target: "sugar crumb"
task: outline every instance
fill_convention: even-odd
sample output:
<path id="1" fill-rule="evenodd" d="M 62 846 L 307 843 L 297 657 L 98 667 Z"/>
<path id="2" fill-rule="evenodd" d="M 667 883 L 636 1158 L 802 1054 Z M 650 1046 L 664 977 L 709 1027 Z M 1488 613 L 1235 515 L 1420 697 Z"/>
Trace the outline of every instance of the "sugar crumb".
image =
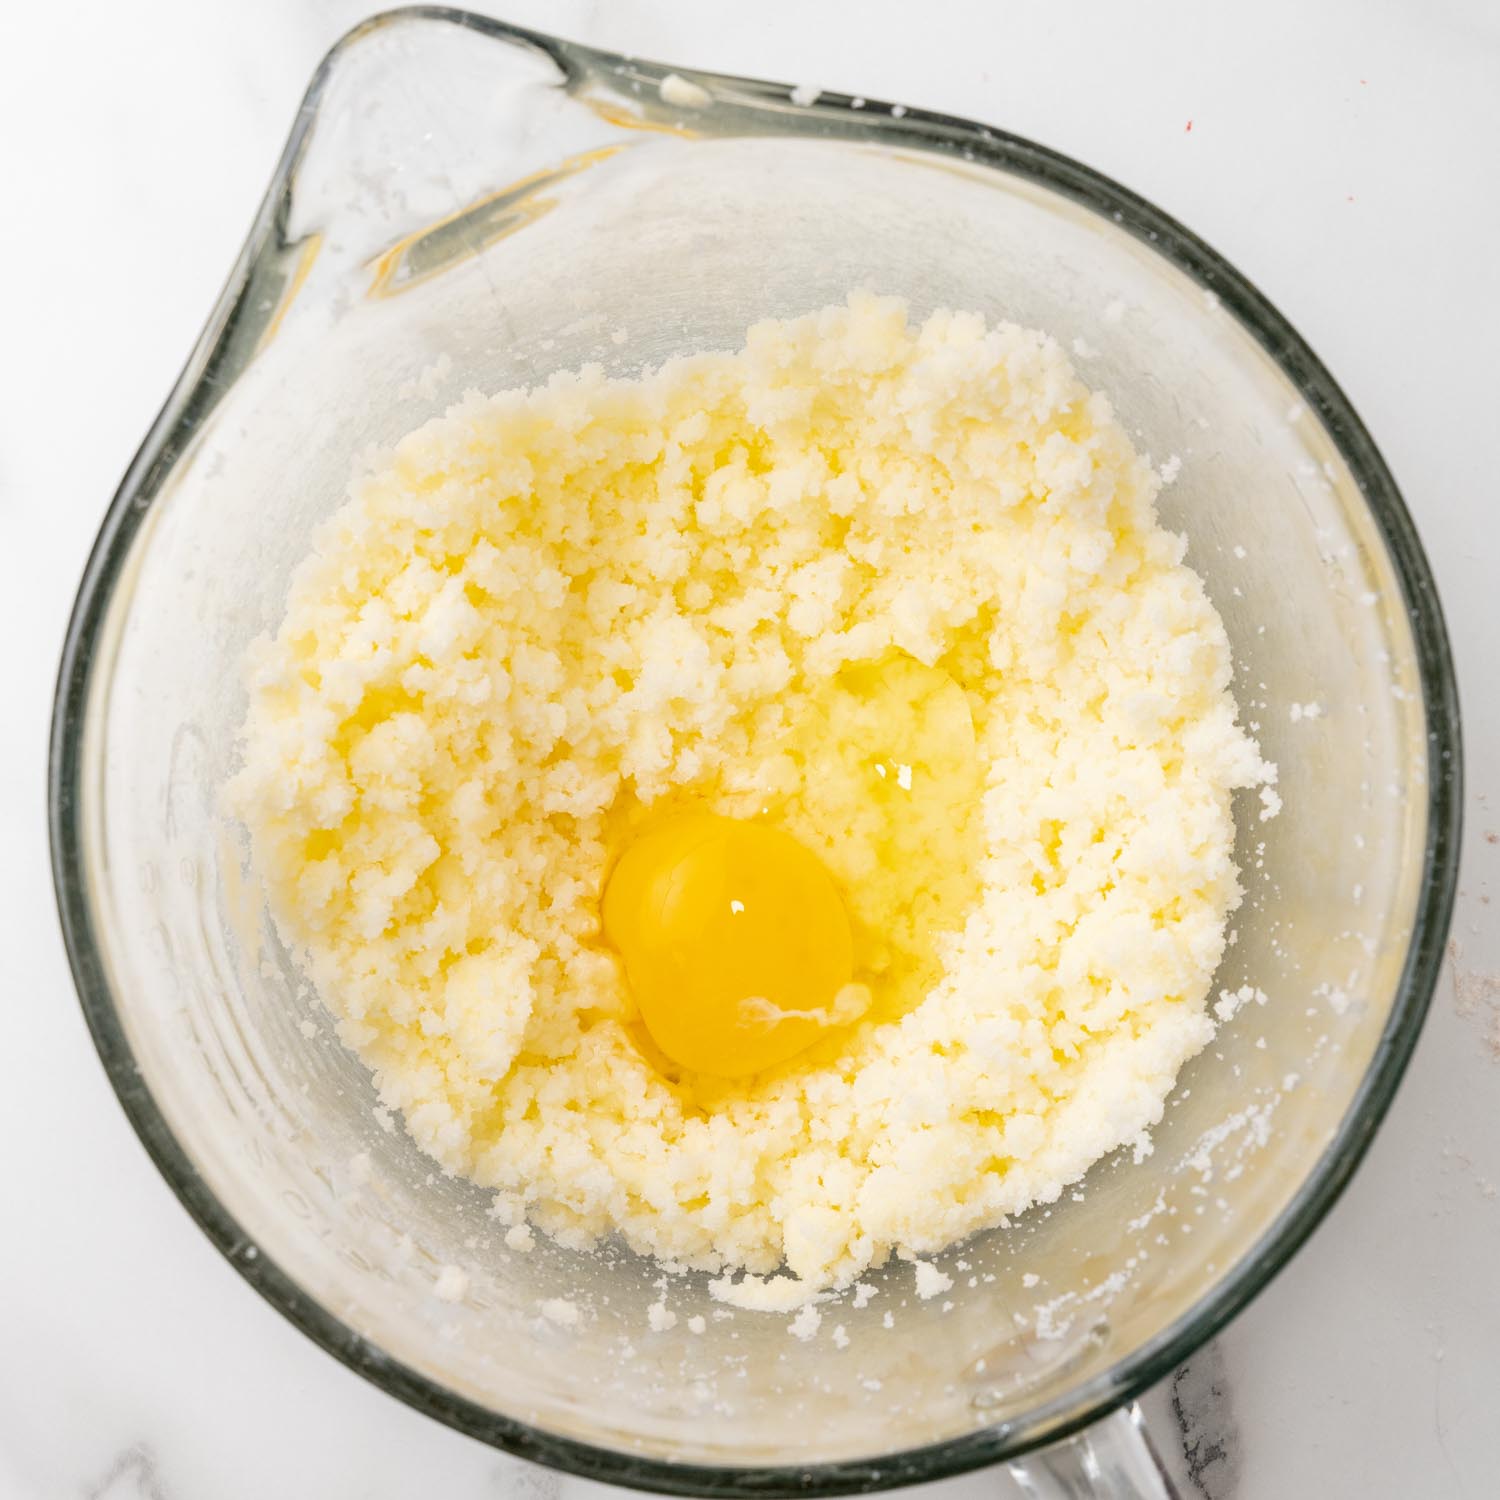
<path id="1" fill-rule="evenodd" d="M 468 1274 L 459 1267 L 452 1265 L 443 1265 L 436 1278 L 433 1289 L 434 1295 L 440 1300 L 451 1303 L 457 1303 L 466 1295 L 470 1283 Z"/>
<path id="2" fill-rule="evenodd" d="M 798 1314 L 788 1326 L 788 1332 L 801 1341 L 807 1341 L 817 1333 L 822 1321 L 822 1315 L 812 1303 L 808 1303 L 803 1306 Z"/>
<path id="3" fill-rule="evenodd" d="M 540 1303 L 541 1314 L 550 1321 L 562 1327 L 571 1328 L 577 1327 L 581 1317 L 579 1308 L 575 1302 L 561 1298 L 549 1298 Z"/>
<path id="4" fill-rule="evenodd" d="M 953 1279 L 928 1262 L 918 1260 L 914 1262 L 916 1292 L 919 1298 L 926 1300 L 950 1289 L 953 1285 Z"/>
<path id="5" fill-rule="evenodd" d="M 709 92 L 700 85 L 685 78 L 674 72 L 663 77 L 658 86 L 658 93 L 663 102 L 675 107 L 695 109 L 707 106 L 712 101 Z"/>

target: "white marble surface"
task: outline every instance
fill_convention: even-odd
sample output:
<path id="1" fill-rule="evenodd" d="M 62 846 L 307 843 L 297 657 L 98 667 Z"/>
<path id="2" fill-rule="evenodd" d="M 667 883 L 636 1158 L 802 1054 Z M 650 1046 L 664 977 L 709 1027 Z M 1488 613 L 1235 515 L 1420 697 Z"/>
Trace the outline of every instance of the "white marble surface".
<path id="1" fill-rule="evenodd" d="M 1302 329 L 1352 395 L 1402 481 L 1436 569 L 1459 652 L 1470 770 L 1469 829 L 1453 954 L 1408 1079 L 1365 1168 L 1311 1244 L 1221 1340 L 1151 1398 L 1151 1413 L 1195 1495 L 1261 1500 L 1342 1495 L 1484 1497 L 1498 1493 L 1490 1444 L 1500 1373 L 1500 943 L 1491 895 L 1500 896 L 1500 483 L 1492 457 L 1500 327 L 1500 202 L 1493 153 L 1500 136 L 1500 12 L 1487 0 L 1271 0 L 1243 9 L 1172 0 L 1130 5 L 1053 0 L 718 4 L 689 0 L 513 0 L 506 17 L 636 53 L 920 103 L 998 123 L 1073 153 L 1150 196 L 1230 255 Z M 268 1310 L 219 1259 L 178 1207 L 133 1138 L 95 1060 L 68 982 L 46 871 L 43 790 L 46 715 L 65 615 L 100 513 L 218 292 L 316 58 L 363 10 L 363 0 L 77 0 L 6 9 L 0 44 L 0 127 L 5 203 L 0 230 L 0 597 L 7 679 L 0 744 L 5 1027 L 0 1036 L 0 1499 L 237 1500 L 557 1495 L 560 1482 L 431 1423 L 354 1378 Z M 996 1475 L 944 1485 L 974 1496 L 1006 1490 Z"/>

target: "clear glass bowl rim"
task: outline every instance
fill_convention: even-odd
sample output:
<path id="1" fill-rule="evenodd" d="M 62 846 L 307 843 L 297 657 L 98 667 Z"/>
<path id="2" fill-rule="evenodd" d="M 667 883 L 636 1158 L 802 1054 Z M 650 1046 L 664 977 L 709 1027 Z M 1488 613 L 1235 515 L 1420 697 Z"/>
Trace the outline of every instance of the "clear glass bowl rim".
<path id="1" fill-rule="evenodd" d="M 185 1208 L 238 1273 L 290 1321 L 342 1363 L 416 1409 L 499 1449 L 597 1481 L 683 1495 L 835 1495 L 934 1481 L 995 1463 L 1068 1436 L 1136 1398 L 1222 1329 L 1285 1265 L 1344 1190 L 1387 1110 L 1415 1044 L 1435 986 L 1456 893 L 1462 806 L 1461 732 L 1454 666 L 1434 579 L 1395 480 L 1350 402 L 1305 341 L 1257 289 L 1209 246 L 1155 206 L 1095 170 L 1024 138 L 951 116 L 869 100 L 833 93 L 819 94 L 816 115 L 825 134 L 870 135 L 907 149 L 951 148 L 959 140 L 977 164 L 995 166 L 1058 192 L 1119 225 L 1216 296 L 1274 360 L 1324 427 L 1351 470 L 1387 548 L 1411 618 L 1428 736 L 1427 827 L 1417 908 L 1395 1003 L 1364 1078 L 1337 1132 L 1254 1254 L 1225 1275 L 1191 1311 L 1154 1340 L 1071 1394 L 1066 1410 L 975 1431 L 903 1452 L 839 1463 L 754 1468 L 680 1464 L 580 1442 L 497 1414 L 394 1361 L 308 1295 L 265 1254 L 243 1255 L 250 1237 L 205 1183 L 167 1124 L 135 1062 L 110 985 L 90 908 L 80 814 L 84 729 L 98 637 L 133 540 L 191 431 L 214 400 L 207 386 L 224 358 L 252 266 L 274 230 L 331 77 L 344 55 L 372 32 L 414 21 L 445 23 L 548 55 L 568 79 L 621 67 L 655 82 L 671 72 L 732 86 L 742 109 L 747 95 L 785 105 L 790 87 L 627 59 L 446 6 L 411 6 L 380 13 L 352 29 L 327 53 L 308 86 L 280 162 L 243 250 L 187 365 L 122 480 L 89 557 L 65 637 L 53 710 L 48 775 L 48 817 L 54 885 L 68 960 L 86 1019 L 109 1080 L 144 1147 Z M 780 113 L 769 129 L 787 132 L 786 116 Z"/>

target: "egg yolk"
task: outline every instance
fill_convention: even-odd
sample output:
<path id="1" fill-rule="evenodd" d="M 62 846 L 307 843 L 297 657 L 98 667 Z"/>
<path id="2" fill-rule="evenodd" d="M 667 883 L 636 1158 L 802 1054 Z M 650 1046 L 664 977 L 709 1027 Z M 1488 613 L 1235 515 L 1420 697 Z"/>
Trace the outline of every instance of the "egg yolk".
<path id="1" fill-rule="evenodd" d="M 728 1078 L 754 1074 L 794 1057 L 834 1027 L 856 1019 L 869 1004 L 868 992 L 852 983 L 853 947 L 850 925 L 838 890 L 824 865 L 793 837 L 768 824 L 692 810 L 672 813 L 648 825 L 625 849 L 609 878 L 603 896 L 604 935 L 624 959 L 628 982 L 652 1041 L 663 1054 L 684 1069 Z"/>

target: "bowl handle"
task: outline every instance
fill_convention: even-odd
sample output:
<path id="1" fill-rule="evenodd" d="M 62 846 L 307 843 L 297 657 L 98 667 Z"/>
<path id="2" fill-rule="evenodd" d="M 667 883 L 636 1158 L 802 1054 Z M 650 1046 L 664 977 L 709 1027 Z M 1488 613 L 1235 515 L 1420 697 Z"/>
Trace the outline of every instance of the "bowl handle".
<path id="1" fill-rule="evenodd" d="M 1182 1500 L 1148 1434 L 1139 1404 L 1132 1403 L 1070 1437 L 1009 1462 L 1009 1472 L 1030 1500 Z"/>

